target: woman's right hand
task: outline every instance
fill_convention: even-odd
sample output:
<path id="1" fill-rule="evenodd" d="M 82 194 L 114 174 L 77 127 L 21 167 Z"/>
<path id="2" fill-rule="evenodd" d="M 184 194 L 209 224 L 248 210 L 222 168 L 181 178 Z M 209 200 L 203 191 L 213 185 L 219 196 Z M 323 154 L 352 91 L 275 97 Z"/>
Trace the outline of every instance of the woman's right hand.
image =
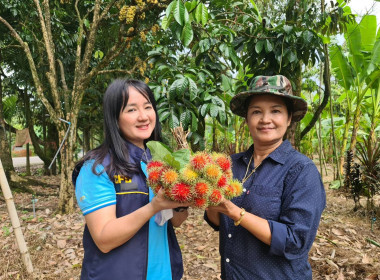
<path id="1" fill-rule="evenodd" d="M 156 212 L 158 212 L 165 209 L 171 209 L 179 207 L 186 207 L 192 205 L 192 203 L 190 202 L 186 202 L 182 203 L 182 202 L 173 201 L 169 199 L 164 196 L 164 191 L 162 187 L 157 194 L 154 197 L 151 202 L 152 205 Z"/>

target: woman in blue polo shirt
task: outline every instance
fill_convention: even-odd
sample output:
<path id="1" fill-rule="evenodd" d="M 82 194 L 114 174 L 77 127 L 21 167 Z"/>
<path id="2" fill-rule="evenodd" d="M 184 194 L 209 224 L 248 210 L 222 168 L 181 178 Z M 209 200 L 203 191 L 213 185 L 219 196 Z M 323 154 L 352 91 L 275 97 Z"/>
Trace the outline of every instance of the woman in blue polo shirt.
<path id="1" fill-rule="evenodd" d="M 119 80 L 114 81 L 107 89 L 103 101 L 104 127 L 104 142 L 98 147 L 86 154 L 84 158 L 78 163 L 73 173 L 73 179 L 77 201 L 86 221 L 83 238 L 84 256 L 82 267 L 81 279 L 128 279 L 132 280 L 147 279 L 181 279 L 183 272 L 182 258 L 173 227 L 181 225 L 188 215 L 186 210 L 181 212 L 164 210 L 187 206 L 186 205 L 165 199 L 161 191 L 155 197 L 146 184 L 146 165 L 151 158 L 151 154 L 145 143 L 150 140 L 160 140 L 160 126 L 154 97 L 150 89 L 145 83 L 135 80 Z"/>
<path id="2" fill-rule="evenodd" d="M 254 78 L 248 91 L 240 93 L 233 97 L 230 103 L 230 107 L 233 113 L 245 118 L 254 144 L 246 151 L 232 156 L 233 176 L 243 182 L 243 194 L 231 200 L 224 200 L 219 206 L 209 207 L 205 214 L 206 221 L 216 230 L 220 230 L 221 278 L 231 280 L 271 279 L 312 280 L 312 272 L 308 259 L 308 254 L 315 238 L 321 215 L 326 203 L 324 187 L 315 164 L 308 158 L 294 149 L 288 141 L 283 138 L 291 121 L 300 121 L 307 111 L 307 103 L 302 98 L 293 96 L 291 84 L 285 76 L 261 76 Z"/>

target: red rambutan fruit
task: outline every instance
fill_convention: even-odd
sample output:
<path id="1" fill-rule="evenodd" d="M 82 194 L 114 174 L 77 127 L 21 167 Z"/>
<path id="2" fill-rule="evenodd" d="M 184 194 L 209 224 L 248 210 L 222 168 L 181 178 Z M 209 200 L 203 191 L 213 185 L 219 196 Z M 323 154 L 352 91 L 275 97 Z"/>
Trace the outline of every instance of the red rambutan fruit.
<path id="1" fill-rule="evenodd" d="M 223 174 L 226 178 L 228 180 L 232 180 L 233 176 L 233 174 L 231 170 L 228 170 L 223 173 Z"/>
<path id="2" fill-rule="evenodd" d="M 214 206 L 219 204 L 222 200 L 223 196 L 220 190 L 216 189 L 214 189 L 208 198 L 209 202 L 210 205 Z"/>
<path id="3" fill-rule="evenodd" d="M 209 184 L 203 181 L 199 181 L 201 182 L 197 182 L 194 187 L 194 196 L 198 198 L 204 197 L 209 193 L 211 188 Z"/>
<path id="4" fill-rule="evenodd" d="M 157 185 L 151 185 L 152 190 L 154 194 L 154 195 L 158 195 L 157 194 L 162 187 L 160 184 L 155 184 Z"/>
<path id="5" fill-rule="evenodd" d="M 151 186 L 155 184 L 159 183 L 159 182 L 161 178 L 162 170 L 157 168 L 151 168 L 153 169 L 149 170 L 148 176 L 147 181 L 148 179 L 148 184 Z"/>
<path id="6" fill-rule="evenodd" d="M 203 170 L 203 173 L 205 177 L 209 180 L 213 182 L 217 182 L 222 174 L 222 172 L 219 166 L 215 164 L 207 164 Z"/>
<path id="7" fill-rule="evenodd" d="M 222 175 L 219 179 L 217 183 L 217 186 L 220 188 L 222 188 L 226 186 L 227 184 L 227 180 L 226 176 Z"/>
<path id="8" fill-rule="evenodd" d="M 171 185 L 177 182 L 179 175 L 177 171 L 169 168 L 169 169 L 163 171 L 161 176 L 161 180 L 164 185 Z"/>
<path id="9" fill-rule="evenodd" d="M 213 157 L 215 161 L 220 167 L 223 171 L 228 171 L 231 167 L 231 162 L 228 156 L 224 154 L 220 153 L 214 153 Z"/>
<path id="10" fill-rule="evenodd" d="M 198 152 L 194 154 L 190 160 L 190 163 L 192 167 L 196 170 L 200 170 L 204 168 L 206 165 L 212 162 L 212 158 L 207 153 L 203 152 Z"/>
<path id="11" fill-rule="evenodd" d="M 149 162 L 148 161 L 147 168 L 149 170 L 153 168 L 159 168 L 164 166 L 164 163 L 160 161 L 155 161 L 153 160 Z"/>
<path id="12" fill-rule="evenodd" d="M 235 198 L 235 189 L 234 187 L 230 185 L 226 185 L 223 190 L 224 191 L 223 194 L 226 198 L 226 199 L 230 199 L 229 200 L 233 198 L 234 196 Z"/>
<path id="13" fill-rule="evenodd" d="M 199 208 L 205 208 L 207 205 L 207 199 L 205 198 L 194 198 L 194 207 Z"/>
<path id="14" fill-rule="evenodd" d="M 185 183 L 181 182 L 180 182 L 178 183 L 177 183 L 172 187 L 170 192 L 173 199 L 174 200 L 180 202 L 184 202 L 191 201 L 192 197 L 191 186 Z"/>
<path id="15" fill-rule="evenodd" d="M 231 180 L 230 184 L 229 184 L 234 190 L 234 196 L 240 196 L 243 192 L 243 185 L 237 180 Z"/>

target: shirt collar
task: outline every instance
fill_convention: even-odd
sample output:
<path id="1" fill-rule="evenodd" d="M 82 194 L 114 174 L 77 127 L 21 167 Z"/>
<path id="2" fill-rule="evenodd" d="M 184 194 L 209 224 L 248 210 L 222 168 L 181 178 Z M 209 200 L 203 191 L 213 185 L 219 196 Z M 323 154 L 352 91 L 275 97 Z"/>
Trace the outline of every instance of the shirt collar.
<path id="1" fill-rule="evenodd" d="M 146 163 L 152 158 L 151 155 L 150 151 L 147 147 L 145 150 L 141 148 L 126 140 L 125 141 L 125 142 L 127 146 L 131 161 L 132 162 L 136 162 L 138 163 L 142 161 Z"/>
<path id="2" fill-rule="evenodd" d="M 270 158 L 275 161 L 281 164 L 285 164 L 287 154 L 292 150 L 292 146 L 288 140 L 284 140 L 279 147 L 276 148 L 273 152 L 269 154 L 267 158 Z M 241 157 L 246 164 L 248 164 L 250 158 L 252 157 L 254 149 L 254 144 L 253 144 L 249 147 L 250 148 L 240 155 L 242 156 Z"/>

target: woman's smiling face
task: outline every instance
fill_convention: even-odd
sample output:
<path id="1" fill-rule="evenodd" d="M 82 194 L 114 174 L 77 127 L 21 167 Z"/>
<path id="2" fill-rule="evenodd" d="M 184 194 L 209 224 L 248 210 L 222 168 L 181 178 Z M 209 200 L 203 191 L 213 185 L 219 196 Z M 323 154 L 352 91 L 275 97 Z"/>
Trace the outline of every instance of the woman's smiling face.
<path id="1" fill-rule="evenodd" d="M 120 113 L 118 122 L 120 130 L 124 138 L 135 145 L 141 148 L 144 148 L 144 140 L 148 139 L 151 135 L 155 127 L 156 123 L 156 114 L 151 102 L 133 87 L 129 87 L 129 93 L 128 102 L 126 106 Z"/>
<path id="2" fill-rule="evenodd" d="M 277 143 L 281 143 L 287 129 L 291 122 L 291 116 L 288 112 L 286 104 L 283 98 L 275 95 L 258 95 L 252 97 L 248 107 L 246 119 L 249 129 L 255 145 L 272 145 Z"/>

